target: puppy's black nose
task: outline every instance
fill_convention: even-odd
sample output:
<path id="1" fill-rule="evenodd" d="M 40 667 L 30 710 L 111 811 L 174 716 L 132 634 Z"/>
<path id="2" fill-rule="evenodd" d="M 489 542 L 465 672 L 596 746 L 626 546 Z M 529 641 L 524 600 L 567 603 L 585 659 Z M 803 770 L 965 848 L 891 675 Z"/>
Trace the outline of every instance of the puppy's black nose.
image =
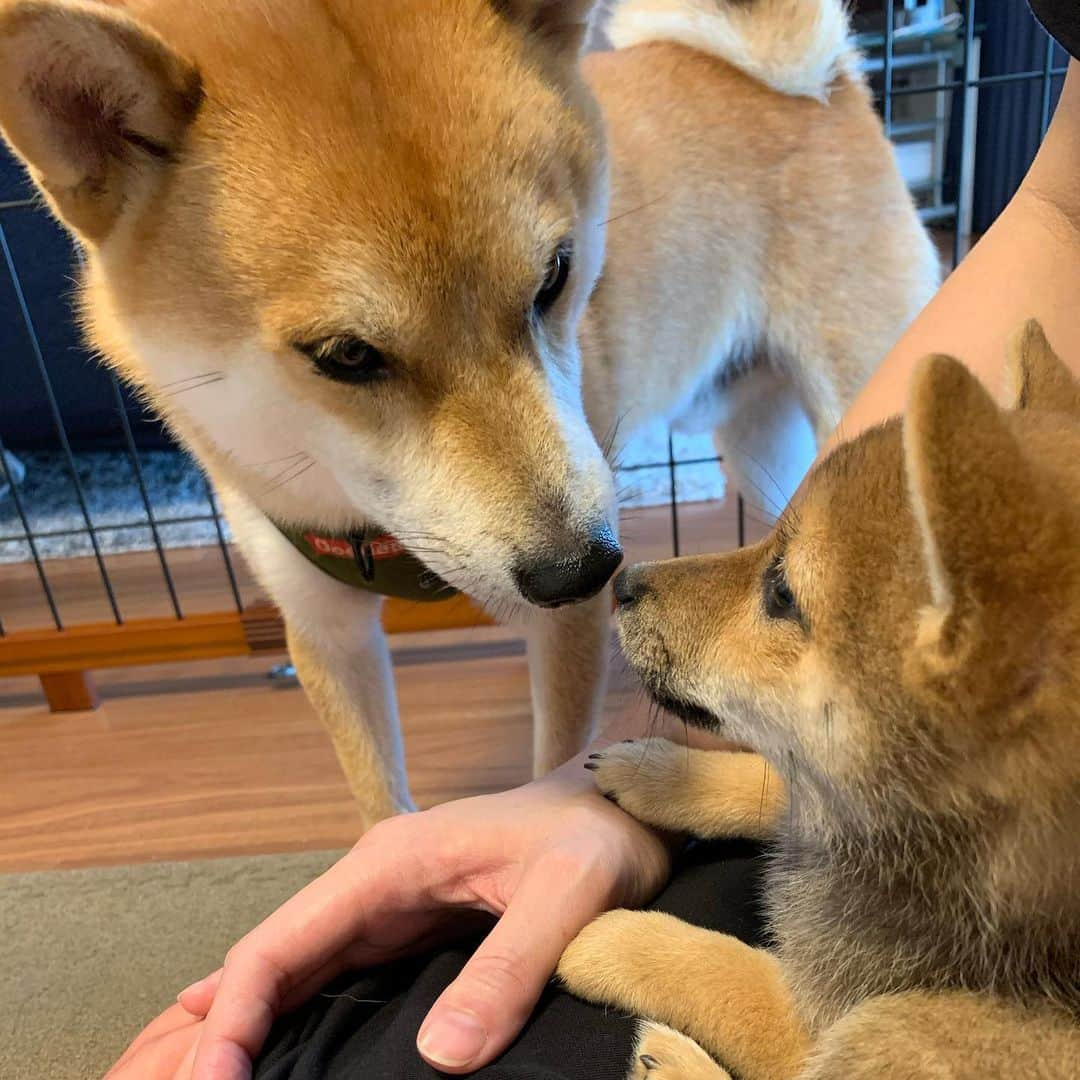
<path id="1" fill-rule="evenodd" d="M 514 569 L 514 577 L 521 595 L 531 604 L 547 608 L 554 608 L 588 599 L 600 592 L 623 561 L 623 553 L 609 526 L 605 523 L 591 531 L 588 536 L 569 549 L 543 558 L 522 560 Z"/>
<path id="2" fill-rule="evenodd" d="M 631 567 L 618 575 L 615 580 L 613 589 L 615 600 L 620 607 L 627 607 L 632 605 L 642 598 L 649 590 L 645 577 L 637 567 Z"/>

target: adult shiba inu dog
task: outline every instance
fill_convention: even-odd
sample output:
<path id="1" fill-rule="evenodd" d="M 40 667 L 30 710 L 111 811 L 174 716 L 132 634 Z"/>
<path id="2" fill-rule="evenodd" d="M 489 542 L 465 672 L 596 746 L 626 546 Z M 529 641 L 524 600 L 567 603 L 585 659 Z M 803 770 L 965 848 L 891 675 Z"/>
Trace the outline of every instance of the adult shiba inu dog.
<path id="1" fill-rule="evenodd" d="M 209 472 L 241 549 L 282 611 L 300 678 L 329 731 L 367 824 L 409 806 L 379 594 L 462 591 L 527 627 L 537 727 L 535 767 L 543 772 L 579 749 L 603 693 L 609 609 L 601 591 L 621 561 L 612 478 L 602 446 L 662 414 L 714 427 L 737 484 L 753 485 L 755 464 L 775 476 L 799 473 L 786 458 L 783 426 L 798 407 L 823 434 L 936 286 L 938 269 L 858 72 L 841 0 L 627 0 L 610 25 L 617 51 L 580 59 L 593 0 L 0 0 L 0 126 L 54 210 L 86 248 L 83 307 L 90 340 L 146 396 Z"/>
<path id="2" fill-rule="evenodd" d="M 561 975 L 581 995 L 673 1026 L 645 1028 L 634 1075 L 652 1080 L 717 1080 L 728 1075 L 704 1050 L 744 1080 L 893 1080 L 1025 1077 L 1064 1080 L 1080 1075 L 1080 385 L 1053 352 L 1036 324 L 1028 324 L 1009 363 L 1012 411 L 1002 411 L 964 366 L 945 356 L 927 359 L 914 379 L 907 415 L 837 450 L 818 467 L 771 537 L 743 553 L 637 567 L 616 581 L 624 648 L 654 694 L 692 722 L 721 730 L 761 755 L 690 751 L 667 744 L 618 746 L 592 763 L 602 789 L 643 820 L 707 836 L 775 836 L 765 901 L 774 949 L 765 952 L 657 913 L 615 912 L 588 926 L 563 957 Z"/>

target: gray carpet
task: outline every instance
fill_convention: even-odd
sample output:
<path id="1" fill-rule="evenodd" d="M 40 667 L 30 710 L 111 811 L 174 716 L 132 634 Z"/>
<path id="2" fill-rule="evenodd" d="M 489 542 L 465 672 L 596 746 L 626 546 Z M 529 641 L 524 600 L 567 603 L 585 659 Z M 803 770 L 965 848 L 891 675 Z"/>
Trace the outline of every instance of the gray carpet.
<path id="1" fill-rule="evenodd" d="M 57 450 L 19 453 L 26 474 L 18 492 L 40 555 L 45 559 L 89 556 L 94 552 L 66 456 Z M 149 550 L 155 545 L 131 456 L 123 452 L 76 453 L 75 470 L 103 553 Z M 202 473 L 186 455 L 174 450 L 143 451 L 139 457 L 143 481 L 163 545 L 168 548 L 214 545 L 218 542 L 209 490 Z M 0 564 L 27 561 L 31 558 L 30 546 L 22 538 L 25 534 L 12 496 L 0 497 Z"/>
<path id="2" fill-rule="evenodd" d="M 0 1072 L 2 1080 L 99 1080 L 141 1028 L 171 1003 L 180 989 L 216 968 L 230 945 L 301 887 L 324 871 L 339 855 L 329 853 L 301 854 L 6 876 L 0 878 Z"/>

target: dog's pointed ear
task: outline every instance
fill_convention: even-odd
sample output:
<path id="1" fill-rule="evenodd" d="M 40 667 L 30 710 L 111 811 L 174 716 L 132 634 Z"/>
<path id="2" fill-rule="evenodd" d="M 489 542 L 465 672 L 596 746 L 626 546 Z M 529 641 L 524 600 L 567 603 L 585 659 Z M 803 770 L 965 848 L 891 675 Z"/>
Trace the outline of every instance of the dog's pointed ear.
<path id="1" fill-rule="evenodd" d="M 176 156 L 178 147 L 203 98 L 198 71 L 171 51 L 160 38 L 116 8 L 80 0 L 9 0 L 0 3 L 0 128 L 60 218 L 85 240 L 98 243 L 108 236 L 124 208 L 152 186 Z"/>
<path id="2" fill-rule="evenodd" d="M 1052 348 L 1040 323 L 1034 319 L 1025 323 L 1009 342 L 1007 372 L 1009 398 L 1013 408 L 1061 412 L 1080 419 L 1080 382 Z"/>
<path id="3" fill-rule="evenodd" d="M 920 681 L 934 680 L 939 687 L 985 700 L 987 695 L 1015 692 L 1018 679 L 1029 676 L 1042 628 L 1047 624 L 1047 582 L 1053 582 L 1053 555 L 1069 543 L 1069 525 L 1010 427 L 1009 416 L 960 362 L 944 355 L 924 359 L 913 378 L 909 406 L 904 421 L 904 442 L 910 498 L 922 539 L 931 594 L 931 608 L 924 613 L 913 658 L 918 661 Z"/>
<path id="4" fill-rule="evenodd" d="M 554 50 L 558 55 L 575 60 L 579 57 L 586 43 L 591 16 L 599 0 L 492 0 L 496 12 L 522 28 L 532 37 Z"/>

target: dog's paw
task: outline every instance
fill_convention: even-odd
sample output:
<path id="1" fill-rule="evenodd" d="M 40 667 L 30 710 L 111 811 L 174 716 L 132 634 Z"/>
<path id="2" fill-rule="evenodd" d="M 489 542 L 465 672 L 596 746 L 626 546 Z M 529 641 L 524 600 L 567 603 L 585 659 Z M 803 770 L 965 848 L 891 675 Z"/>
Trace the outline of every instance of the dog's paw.
<path id="1" fill-rule="evenodd" d="M 627 741 L 590 756 L 584 767 L 590 770 L 600 791 L 632 816 L 645 823 L 666 827 L 670 825 L 671 801 L 678 789 L 687 780 L 688 750 L 664 739 Z"/>
<path id="2" fill-rule="evenodd" d="M 671 956 L 685 945 L 684 937 L 696 929 L 666 913 L 618 909 L 605 913 L 583 928 L 562 954 L 556 974 L 570 992 L 594 1003 L 618 1007 L 639 1016 L 655 1016 L 655 995 L 665 996 L 665 972 L 662 959 Z"/>
<path id="3" fill-rule="evenodd" d="M 713 1061 L 696 1042 L 666 1026 L 644 1022 L 640 1027 L 638 1040 L 634 1054 L 635 1061 L 627 1080 L 731 1080 L 730 1074 Z"/>
<path id="4" fill-rule="evenodd" d="M 600 916 L 584 928 L 565 950 L 558 966 L 557 975 L 570 992 L 594 1003 L 621 1008 L 634 1015 L 649 1017 L 664 1016 L 663 1006 L 670 993 L 672 978 L 677 982 L 677 957 L 685 950 L 698 947 L 698 935 L 708 934 L 666 913 L 645 911 L 614 910 Z M 669 959 L 676 967 L 675 976 L 668 964 Z"/>
<path id="5" fill-rule="evenodd" d="M 647 913 L 624 910 L 615 910 L 602 915 L 582 929 L 565 950 L 558 965 L 557 975 L 570 993 L 599 1004 L 615 1004 L 620 1000 L 637 955 L 632 943 L 640 934 L 641 920 Z"/>

